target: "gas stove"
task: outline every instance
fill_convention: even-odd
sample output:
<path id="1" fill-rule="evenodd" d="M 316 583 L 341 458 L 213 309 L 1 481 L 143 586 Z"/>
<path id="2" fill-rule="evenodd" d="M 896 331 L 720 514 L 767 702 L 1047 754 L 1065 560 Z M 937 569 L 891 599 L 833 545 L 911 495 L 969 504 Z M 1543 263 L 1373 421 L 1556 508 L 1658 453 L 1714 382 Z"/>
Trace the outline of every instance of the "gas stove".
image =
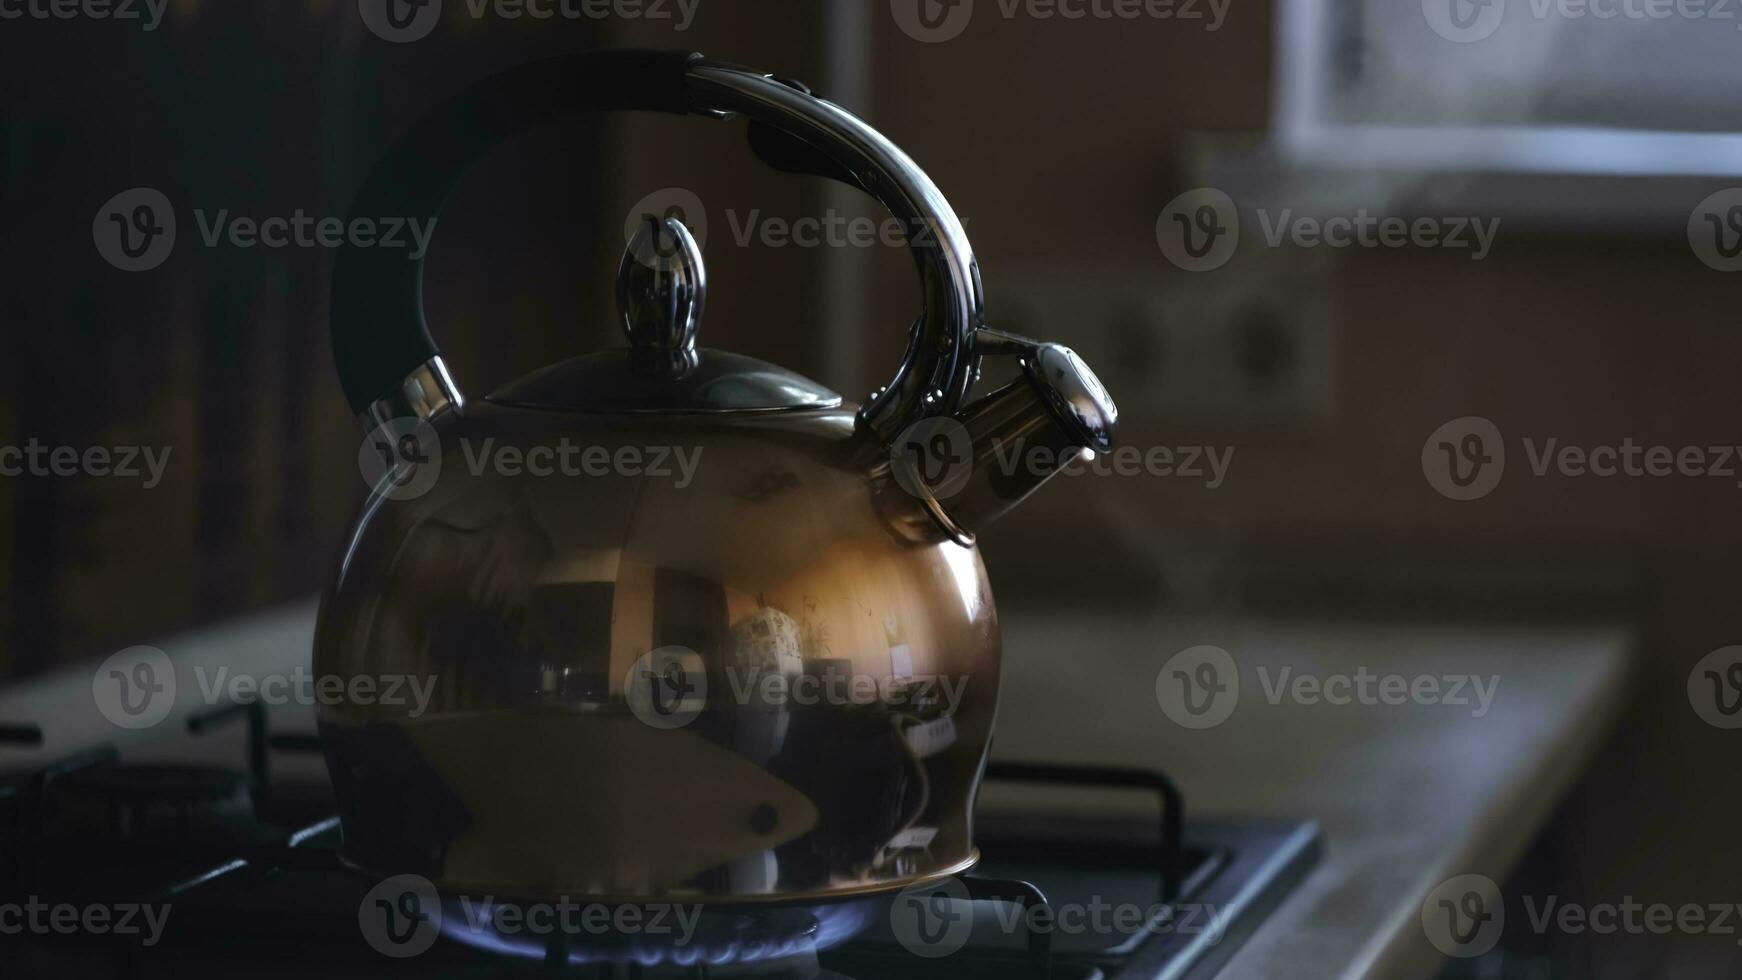
<path id="1" fill-rule="evenodd" d="M 0 947 L 28 976 L 145 978 L 259 975 L 649 978 L 1036 978 L 1125 980 L 1211 977 L 1317 860 L 1321 838 L 1312 823 L 1190 818 L 1174 783 L 1160 773 L 1046 764 L 992 763 L 987 781 L 1078 791 L 1116 790 L 1152 798 L 1154 817 L 1088 817 L 1015 806 L 981 807 L 975 821 L 983 861 L 968 875 L 893 895 L 870 895 L 819 906 L 594 906 L 581 899 L 527 905 L 506 897 L 441 894 L 418 877 L 374 880 L 344 867 L 338 858 L 339 824 L 313 729 L 273 731 L 289 714 L 256 703 L 188 713 L 146 747 L 98 742 L 71 753 L 52 752 L 39 724 L 0 718 L 0 744 L 11 764 L 0 780 Z"/>

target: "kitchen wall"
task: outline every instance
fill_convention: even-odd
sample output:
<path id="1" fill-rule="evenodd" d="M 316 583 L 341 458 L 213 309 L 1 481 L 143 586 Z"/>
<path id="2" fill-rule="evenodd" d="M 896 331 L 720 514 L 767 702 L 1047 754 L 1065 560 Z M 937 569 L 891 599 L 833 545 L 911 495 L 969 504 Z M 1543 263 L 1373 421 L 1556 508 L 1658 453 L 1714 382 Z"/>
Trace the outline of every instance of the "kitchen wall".
<path id="1" fill-rule="evenodd" d="M 1216 178 L 1193 170 L 1194 133 L 1263 129 L 1270 114 L 1273 31 L 1270 4 L 1235 2 L 1222 29 L 981 18 L 950 43 L 919 45 L 887 23 L 877 35 L 877 121 L 927 167 L 964 215 L 989 280 L 1079 279 L 1086 289 L 1144 284 L 1163 295 L 1260 290 L 1287 276 L 1282 310 L 1332 310 L 1330 396 L 1317 411 L 1255 421 L 1198 412 L 1125 414 L 1122 438 L 1135 446 L 1236 446 L 1227 481 L 1212 491 L 1199 480 L 1085 476 L 1056 483 L 984 539 L 999 594 L 1093 609 L 1156 603 L 1268 613 L 1441 616 L 1600 615 L 1640 623 L 1644 660 L 1633 714 L 1554 828 L 1567 876 L 1589 895 L 1678 902 L 1727 900 L 1742 869 L 1742 850 L 1729 828 L 1741 795 L 1722 760 L 1736 741 L 1689 710 L 1686 683 L 1693 664 L 1717 647 L 1742 641 L 1735 546 L 1742 533 L 1742 479 L 1533 476 L 1522 440 L 1705 447 L 1736 444 L 1742 340 L 1733 312 L 1736 281 L 1701 264 L 1682 239 L 1503 225 L 1492 254 L 1479 262 L 1449 250 L 1274 250 L 1249 233 L 1235 262 L 1213 273 L 1187 273 L 1172 266 L 1156 247 L 1155 218 L 1176 194 Z M 1492 419 L 1508 441 L 1506 477 L 1494 494 L 1466 503 L 1441 497 L 1422 475 L 1423 441 L 1444 422 L 1470 414 Z M 1116 325 L 1064 320 L 1023 326 L 1073 344 L 1111 377 L 1130 350 Z M 904 309 L 897 262 L 889 261 L 884 285 Z M 1141 404 L 1152 393 L 1114 388 L 1115 397 Z M 1668 224 L 1674 228 L 1707 191 L 1699 191 Z M 989 296 L 995 323 L 1004 298 Z M 1157 663 L 1173 650 L 1142 652 Z"/>

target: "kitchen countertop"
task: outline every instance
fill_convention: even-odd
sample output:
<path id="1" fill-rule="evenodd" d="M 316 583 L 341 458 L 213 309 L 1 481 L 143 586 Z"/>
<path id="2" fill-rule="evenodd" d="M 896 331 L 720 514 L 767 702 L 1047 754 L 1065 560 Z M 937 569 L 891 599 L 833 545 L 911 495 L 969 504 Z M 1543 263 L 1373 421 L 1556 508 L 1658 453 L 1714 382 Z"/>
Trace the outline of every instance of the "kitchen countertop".
<path id="1" fill-rule="evenodd" d="M 995 758 L 1163 768 L 1183 787 L 1190 813 L 1314 818 L 1325 834 L 1325 857 L 1304 882 L 1239 950 L 1220 975 L 1241 980 L 1434 976 L 1446 961 L 1428 942 L 1420 924 L 1421 903 L 1438 883 L 1471 872 L 1502 881 L 1612 729 L 1623 708 L 1635 645 L 1626 628 L 1368 621 L 1105 618 L 1004 608 L 1005 659 Z M 1362 667 L 1374 675 L 1499 677 L 1489 709 L 1481 718 L 1477 704 L 1331 704 L 1275 695 L 1284 667 L 1297 677 L 1355 676 Z M 1240 688 L 1232 713 L 1216 727 L 1193 731 L 1174 722 L 1159 706 L 1156 675 L 1173 654 L 1205 643 L 1225 649 L 1239 668 Z"/>

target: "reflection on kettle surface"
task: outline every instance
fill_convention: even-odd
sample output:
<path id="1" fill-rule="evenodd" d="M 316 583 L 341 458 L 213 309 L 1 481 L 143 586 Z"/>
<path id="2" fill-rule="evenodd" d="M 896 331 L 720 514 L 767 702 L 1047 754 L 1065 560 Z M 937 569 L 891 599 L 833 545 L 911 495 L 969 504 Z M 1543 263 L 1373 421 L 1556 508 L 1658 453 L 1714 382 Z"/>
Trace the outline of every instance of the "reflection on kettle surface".
<path id="1" fill-rule="evenodd" d="M 366 814 L 347 823 L 346 855 L 365 868 L 419 872 L 455 888 L 487 890 L 537 881 L 550 893 L 641 897 L 698 893 L 788 897 L 947 873 L 973 861 L 967 798 L 984 758 L 996 705 L 998 637 L 988 586 L 976 552 L 942 538 L 919 546 L 891 532 L 856 466 L 863 438 L 844 409 L 761 416 L 753 427 L 734 416 L 601 416 L 591 433 L 566 416 L 482 405 L 443 428 L 441 480 L 428 495 L 381 510 L 360 535 L 322 621 L 319 672 L 345 676 L 434 678 L 434 700 L 422 718 L 381 705 L 349 705 L 322 718 L 349 807 L 427 808 L 432 820 L 395 821 L 398 833 L 372 838 Z M 506 477 L 470 471 L 465 458 L 485 439 L 527 452 L 561 438 L 615 450 L 688 444 L 701 455 L 692 482 L 613 476 Z M 650 651 L 679 651 L 649 665 Z"/>

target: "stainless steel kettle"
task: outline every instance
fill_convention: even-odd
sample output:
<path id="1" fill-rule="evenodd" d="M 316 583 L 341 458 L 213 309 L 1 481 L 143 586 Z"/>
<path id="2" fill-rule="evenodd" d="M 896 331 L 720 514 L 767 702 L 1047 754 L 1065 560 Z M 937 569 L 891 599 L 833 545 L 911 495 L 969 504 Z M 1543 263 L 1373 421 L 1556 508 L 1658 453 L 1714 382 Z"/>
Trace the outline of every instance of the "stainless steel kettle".
<path id="1" fill-rule="evenodd" d="M 439 107 L 394 146 L 359 196 L 355 214 L 432 215 L 468 163 L 516 131 L 583 112 L 634 109 L 749 120 L 752 150 L 777 168 L 844 179 L 874 195 L 907 227 L 924 294 L 904 363 L 861 407 L 780 366 L 696 346 L 707 285 L 701 252 L 680 220 L 649 217 L 622 259 L 617 286 L 628 346 L 548 366 L 479 401 L 461 396 L 422 319 L 420 263 L 376 250 L 345 248 L 336 261 L 331 325 L 339 374 L 381 466 L 323 601 L 314 651 L 317 676 L 343 679 L 344 699 L 321 710 L 322 741 L 340 806 L 346 861 L 376 874 L 420 873 L 448 891 L 612 901 L 810 902 L 903 887 L 964 871 L 976 862 L 971 815 L 998 704 L 1000 641 L 993 600 L 973 535 L 1080 453 L 1110 449 L 1117 409 L 1074 353 L 987 328 L 978 267 L 960 223 L 936 187 L 905 154 L 859 119 L 791 82 L 690 54 L 605 52 L 545 61 L 483 82 Z M 971 399 L 986 355 L 1014 358 L 1017 380 Z M 396 687 L 429 690 L 427 703 L 385 696 Z"/>

